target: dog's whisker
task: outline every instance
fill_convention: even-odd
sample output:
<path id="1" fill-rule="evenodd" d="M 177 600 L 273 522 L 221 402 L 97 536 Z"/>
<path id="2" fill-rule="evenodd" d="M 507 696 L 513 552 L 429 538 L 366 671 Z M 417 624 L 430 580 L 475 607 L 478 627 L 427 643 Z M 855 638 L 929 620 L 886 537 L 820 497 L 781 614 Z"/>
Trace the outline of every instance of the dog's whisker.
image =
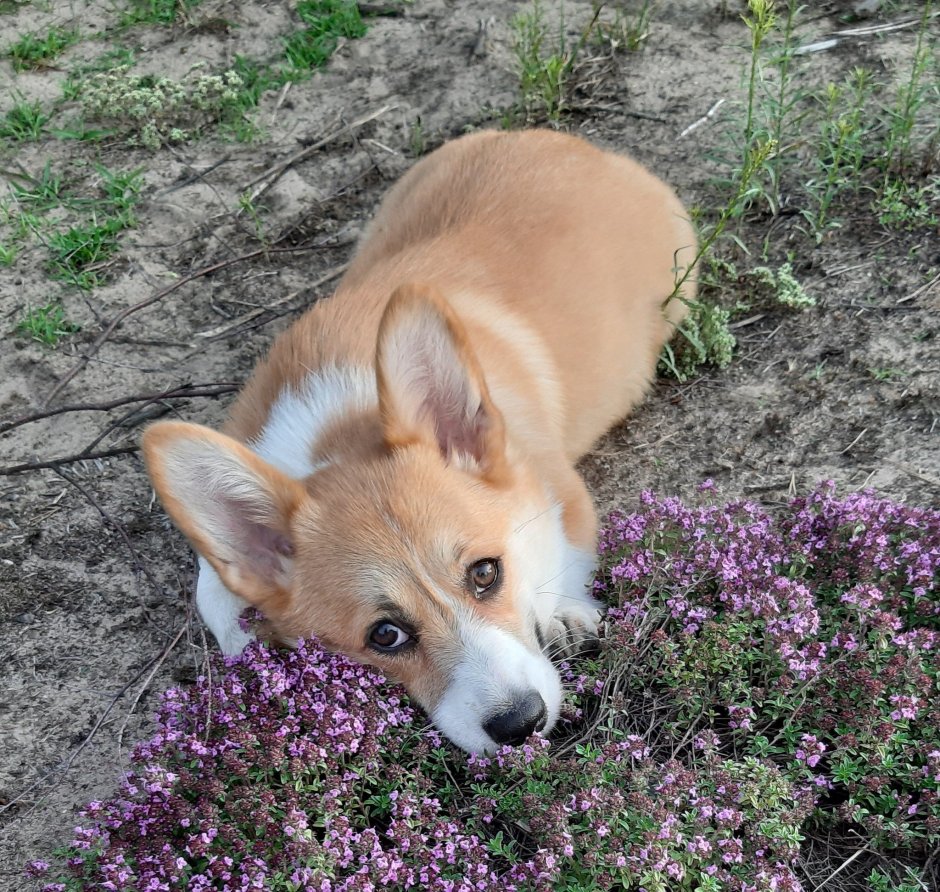
<path id="1" fill-rule="evenodd" d="M 552 502 L 544 509 L 538 512 L 528 519 L 522 522 L 519 526 L 514 529 L 513 533 L 518 533 L 527 526 L 546 514 L 555 509 L 561 507 L 560 503 L 556 502 Z"/>

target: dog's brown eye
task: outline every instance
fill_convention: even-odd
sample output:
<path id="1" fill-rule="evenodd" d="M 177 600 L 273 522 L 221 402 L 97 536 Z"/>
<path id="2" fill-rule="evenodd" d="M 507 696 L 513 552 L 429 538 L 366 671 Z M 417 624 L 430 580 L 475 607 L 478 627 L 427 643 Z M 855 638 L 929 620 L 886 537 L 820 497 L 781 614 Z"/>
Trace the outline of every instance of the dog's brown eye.
<path id="1" fill-rule="evenodd" d="M 381 651 L 390 652 L 398 650 L 413 640 L 412 636 L 391 622 L 383 622 L 378 624 L 372 629 L 369 639 L 371 645 Z"/>
<path id="2" fill-rule="evenodd" d="M 484 559 L 473 564 L 469 569 L 469 578 L 476 595 L 480 596 L 490 590 L 498 582 L 500 573 L 498 559 Z"/>

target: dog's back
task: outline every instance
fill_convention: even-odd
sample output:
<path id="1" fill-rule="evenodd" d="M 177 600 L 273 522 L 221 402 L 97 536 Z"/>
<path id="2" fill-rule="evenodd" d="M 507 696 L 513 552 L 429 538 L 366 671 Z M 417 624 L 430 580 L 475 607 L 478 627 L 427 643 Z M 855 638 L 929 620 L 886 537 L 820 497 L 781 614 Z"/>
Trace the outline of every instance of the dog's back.
<path id="1" fill-rule="evenodd" d="M 321 302 L 277 341 L 234 408 L 230 432 L 244 441 L 258 434 L 279 387 L 299 385 L 306 372 L 331 364 L 372 366 L 379 321 L 392 290 L 406 282 L 432 282 L 460 315 L 499 405 L 501 392 L 525 395 L 516 401 L 542 415 L 543 423 L 511 413 L 536 438 L 561 434 L 568 459 L 580 457 L 613 422 L 626 415 L 641 398 L 653 374 L 657 355 L 686 308 L 678 298 L 661 307 L 695 254 L 695 235 L 683 208 L 670 189 L 633 160 L 597 149 L 580 139 L 550 131 L 507 133 L 486 131 L 451 142 L 414 166 L 392 189 L 380 207 L 334 297 Z M 695 293 L 691 276 L 682 290 L 686 299 Z"/>

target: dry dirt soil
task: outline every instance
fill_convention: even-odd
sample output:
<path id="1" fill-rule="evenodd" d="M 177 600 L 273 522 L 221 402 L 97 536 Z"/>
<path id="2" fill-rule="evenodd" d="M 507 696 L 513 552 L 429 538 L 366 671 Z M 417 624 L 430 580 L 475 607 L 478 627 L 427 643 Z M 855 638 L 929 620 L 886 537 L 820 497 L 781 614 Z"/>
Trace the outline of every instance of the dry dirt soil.
<path id="1" fill-rule="evenodd" d="M 302 83 L 265 95 L 254 116 L 264 135 L 249 144 L 209 136 L 153 152 L 112 140 L 90 143 L 47 137 L 3 148 L 0 169 L 38 173 L 47 162 L 75 182 L 94 176 L 93 162 L 118 170 L 141 168 L 144 185 L 135 228 L 127 231 L 100 287 L 84 294 L 51 281 L 38 242 L 0 273 L 0 421 L 37 411 L 76 362 L 91 356 L 50 405 L 97 403 L 181 387 L 242 382 L 276 333 L 329 288 L 381 196 L 415 160 L 419 119 L 425 150 L 475 127 L 500 125 L 501 112 L 519 99 L 509 23 L 521 2 L 417 0 L 378 11 L 365 38 L 343 42 L 326 68 Z M 819 306 L 801 313 L 762 309 L 741 320 L 734 363 L 681 384 L 660 379 L 635 415 L 611 432 L 581 464 L 601 509 L 632 508 L 642 488 L 687 495 L 705 478 L 714 478 L 723 494 L 777 505 L 831 477 L 844 492 L 867 486 L 897 500 L 936 505 L 940 494 L 940 349 L 940 239 L 935 227 L 900 233 L 880 227 L 862 200 L 841 209 L 841 225 L 818 244 L 801 233 L 798 214 L 771 217 L 757 206 L 740 225 L 745 244 L 760 246 L 767 238 L 772 264 L 792 255 L 794 270 Z M 138 455 L 130 453 L 0 477 L 0 889 L 28 889 L 21 866 L 66 840 L 82 804 L 112 793 L 134 742 L 149 733 L 155 698 L 166 686 L 192 681 L 209 645 L 192 608 L 193 555 L 155 501 Z M 688 204 L 714 209 L 722 200 L 720 156 L 737 130 L 748 36 L 733 2 L 723 12 L 715 0 L 659 2 L 642 51 L 585 60 L 564 126 L 602 145 L 631 153 L 674 185 Z M 221 70 L 238 54 L 271 59 L 297 23 L 289 2 L 205 0 L 175 25 L 116 29 L 118 2 L 2 4 L 0 49 L 22 33 L 57 23 L 77 27 L 88 36 L 45 69 L 16 74 L 7 58 L 0 60 L 0 116 L 22 95 L 50 103 L 59 96 L 66 71 L 120 44 L 135 47 L 136 71 L 181 76 L 199 61 Z M 131 403 L 110 411 L 69 412 L 18 427 L 0 436 L 0 465 L 42 462 L 78 454 L 103 433 L 95 451 L 133 447 L 145 422 L 166 415 L 217 425 L 231 395 Z M 799 84 L 814 89 L 861 63 L 889 78 L 902 70 L 914 40 L 911 29 L 844 38 L 836 48 L 799 59 Z M 13 332 L 26 310 L 60 296 L 68 316 L 82 328 L 52 349 Z M 843 28 L 848 3 L 814 3 L 802 33 L 807 43 Z M 239 196 L 289 159 L 293 161 L 257 201 L 258 215 L 239 214 Z M 173 285 L 180 287 L 126 318 L 97 349 L 93 343 L 117 315 Z M 564 15 L 573 35 L 590 16 L 590 3 L 567 1 Z M 868 24 L 910 19 L 910 6 L 877 11 Z M 700 127 L 679 137 L 721 99 L 726 103 Z"/>

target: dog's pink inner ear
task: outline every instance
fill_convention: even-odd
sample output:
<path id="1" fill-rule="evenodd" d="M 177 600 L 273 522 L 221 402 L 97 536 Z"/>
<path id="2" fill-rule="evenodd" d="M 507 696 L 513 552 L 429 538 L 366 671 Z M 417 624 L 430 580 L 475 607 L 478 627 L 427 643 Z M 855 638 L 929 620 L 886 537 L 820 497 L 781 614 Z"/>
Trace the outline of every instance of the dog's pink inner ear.
<path id="1" fill-rule="evenodd" d="M 486 437 L 489 426 L 488 416 L 479 392 L 457 356 L 440 357 L 418 346 L 413 354 L 412 379 L 408 384 L 419 402 L 415 420 L 431 427 L 442 455 L 447 459 L 462 454 L 480 462 L 484 461 L 487 446 Z"/>
<path id="2" fill-rule="evenodd" d="M 252 507 L 231 499 L 222 499 L 219 505 L 220 519 L 227 532 L 221 539 L 227 544 L 228 563 L 239 563 L 251 568 L 253 573 L 272 582 L 281 580 L 289 574 L 289 562 L 294 552 L 293 545 L 287 533 L 269 524 L 252 518 Z"/>
<path id="3" fill-rule="evenodd" d="M 470 456 L 477 462 L 484 461 L 486 450 L 486 433 L 488 425 L 487 416 L 482 406 L 478 407 L 472 418 L 455 417 L 448 412 L 446 407 L 441 410 L 430 404 L 427 411 L 433 420 L 436 436 L 440 450 L 446 458 L 461 454 Z"/>
<path id="4" fill-rule="evenodd" d="M 211 563 L 229 589 L 264 610 L 271 599 L 290 588 L 293 551 L 290 526 L 292 514 L 304 496 L 303 487 L 228 437 L 188 424 L 167 422 L 153 426 L 145 437 L 144 445 L 153 481 L 169 513 L 204 558 Z"/>
<path id="5" fill-rule="evenodd" d="M 406 286 L 393 295 L 380 326 L 377 350 L 377 368 L 380 402 L 386 440 L 392 446 L 428 439 L 435 441 L 445 459 L 470 458 L 485 470 L 493 470 L 502 459 L 503 447 L 502 418 L 490 399 L 482 373 L 459 321 L 434 292 L 420 286 Z"/>

